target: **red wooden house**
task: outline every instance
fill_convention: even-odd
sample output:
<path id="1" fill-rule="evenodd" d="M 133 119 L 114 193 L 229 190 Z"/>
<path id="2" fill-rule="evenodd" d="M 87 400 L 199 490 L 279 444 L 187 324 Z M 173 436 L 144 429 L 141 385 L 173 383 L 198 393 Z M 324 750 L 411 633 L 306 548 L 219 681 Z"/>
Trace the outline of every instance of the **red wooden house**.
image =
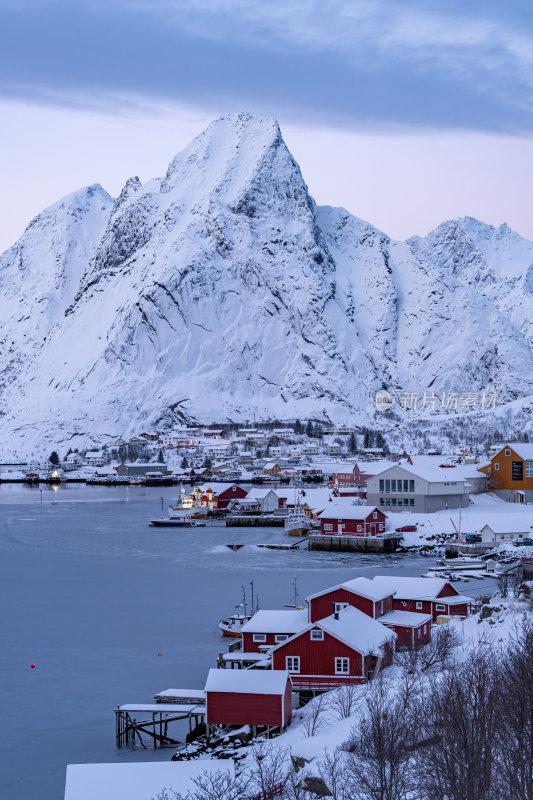
<path id="1" fill-rule="evenodd" d="M 321 524 L 321 534 L 328 535 L 374 536 L 384 534 L 386 530 L 386 515 L 377 507 L 357 506 L 347 502 L 340 501 L 336 503 L 331 503 L 319 516 Z"/>
<path id="2" fill-rule="evenodd" d="M 247 496 L 247 491 L 237 484 L 232 484 L 216 482 L 199 485 L 193 491 L 194 504 L 197 506 L 206 507 L 212 510 L 219 510 L 226 509 L 231 500 L 243 499 Z"/>
<path id="3" fill-rule="evenodd" d="M 206 725 L 237 726 L 248 725 L 252 726 L 284 728 L 292 718 L 292 688 L 291 679 L 288 672 L 284 670 L 275 671 L 269 670 L 238 670 L 210 669 L 205 687 L 206 703 Z"/>
<path id="4" fill-rule="evenodd" d="M 260 610 L 242 627 L 243 643 L 242 651 L 246 653 L 259 652 L 270 646 L 274 646 L 284 641 L 308 625 L 308 612 L 304 609 L 287 609 L 285 610 Z"/>
<path id="5" fill-rule="evenodd" d="M 429 643 L 431 639 L 431 628 L 432 618 L 431 614 L 427 614 L 396 610 L 394 610 L 379 618 L 380 623 L 388 627 L 397 634 L 397 638 L 396 647 L 414 649 Z"/>
<path id="6" fill-rule="evenodd" d="M 287 670 L 291 675 L 293 685 L 297 688 L 326 689 L 348 683 L 365 683 L 372 674 L 392 663 L 396 634 L 376 620 L 352 607 L 347 607 L 322 620 L 309 624 L 301 631 L 275 647 L 272 652 L 273 670 Z"/>
<path id="7" fill-rule="evenodd" d="M 444 579 L 388 576 L 375 576 L 371 582 L 384 591 L 388 588 L 393 594 L 393 610 L 406 611 L 431 615 L 434 622 L 438 616 L 469 616 L 471 598 L 460 595 L 453 585 Z"/>
<path id="8" fill-rule="evenodd" d="M 309 605 L 309 621 L 314 622 L 324 618 L 348 606 L 356 608 L 365 614 L 375 619 L 393 610 L 393 589 L 385 585 L 381 586 L 365 577 L 359 577 L 327 589 L 306 598 Z"/>

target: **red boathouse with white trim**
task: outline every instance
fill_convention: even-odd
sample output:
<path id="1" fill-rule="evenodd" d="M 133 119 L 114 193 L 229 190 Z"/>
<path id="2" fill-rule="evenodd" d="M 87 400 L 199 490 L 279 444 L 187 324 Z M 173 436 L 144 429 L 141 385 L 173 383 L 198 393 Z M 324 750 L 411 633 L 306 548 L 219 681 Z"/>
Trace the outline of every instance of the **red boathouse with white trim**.
<path id="1" fill-rule="evenodd" d="M 292 683 L 288 672 L 284 670 L 238 670 L 210 669 L 205 686 L 206 704 L 206 721 L 208 725 L 239 726 L 243 725 L 284 728 L 292 717 Z"/>
<path id="2" fill-rule="evenodd" d="M 379 507 L 357 506 L 347 502 L 340 501 L 329 504 L 319 516 L 321 525 L 321 534 L 326 535 L 374 536 L 383 535 L 386 531 L 386 515 Z"/>

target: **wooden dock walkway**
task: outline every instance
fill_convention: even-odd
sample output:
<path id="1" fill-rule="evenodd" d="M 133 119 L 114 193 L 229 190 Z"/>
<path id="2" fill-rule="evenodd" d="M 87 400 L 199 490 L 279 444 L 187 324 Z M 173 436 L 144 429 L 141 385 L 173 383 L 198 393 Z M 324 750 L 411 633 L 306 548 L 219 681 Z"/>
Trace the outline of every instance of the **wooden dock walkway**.
<path id="1" fill-rule="evenodd" d="M 246 527 L 253 526 L 276 527 L 284 527 L 285 521 L 285 517 L 265 516 L 243 515 L 236 515 L 226 517 L 226 527 Z"/>
<path id="2" fill-rule="evenodd" d="M 144 704 L 123 704 L 115 709 L 116 729 L 116 744 L 118 749 L 129 744 L 134 744 L 137 737 L 143 748 L 147 747 L 143 738 L 143 734 L 151 738 L 154 749 L 179 744 L 178 740 L 168 735 L 168 727 L 170 723 L 187 719 L 189 723 L 189 732 L 193 732 L 193 721 L 195 728 L 205 720 L 206 710 L 205 704 L 195 704 L 164 703 Z"/>
<path id="3" fill-rule="evenodd" d="M 315 550 L 333 551 L 350 552 L 393 552 L 398 547 L 401 537 L 392 535 L 384 536 L 356 536 L 344 535 L 330 536 L 319 534 L 310 534 L 308 540 L 308 550 Z"/>

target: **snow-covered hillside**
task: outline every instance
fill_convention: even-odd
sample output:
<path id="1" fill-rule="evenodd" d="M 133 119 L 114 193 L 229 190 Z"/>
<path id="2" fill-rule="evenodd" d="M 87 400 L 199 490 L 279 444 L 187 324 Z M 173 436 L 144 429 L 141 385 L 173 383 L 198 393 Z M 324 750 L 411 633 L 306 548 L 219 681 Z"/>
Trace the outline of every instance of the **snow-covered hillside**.
<path id="1" fill-rule="evenodd" d="M 0 258 L 0 440 L 8 445 L 6 454 L 28 454 L 43 442 L 62 443 L 132 434 L 149 427 L 162 429 L 183 420 L 215 421 L 310 417 L 370 424 L 374 415 L 374 394 L 383 386 L 397 396 L 403 391 L 496 391 L 500 405 L 533 395 L 533 246 L 504 226 L 498 230 L 471 219 L 445 223 L 427 237 L 398 242 L 341 209 L 317 208 L 275 121 L 242 113 L 219 118 L 170 163 L 166 175 L 142 185 L 136 177 L 129 180 L 115 203 L 98 185 L 83 189 L 55 204 L 32 221 L 18 242 Z"/>

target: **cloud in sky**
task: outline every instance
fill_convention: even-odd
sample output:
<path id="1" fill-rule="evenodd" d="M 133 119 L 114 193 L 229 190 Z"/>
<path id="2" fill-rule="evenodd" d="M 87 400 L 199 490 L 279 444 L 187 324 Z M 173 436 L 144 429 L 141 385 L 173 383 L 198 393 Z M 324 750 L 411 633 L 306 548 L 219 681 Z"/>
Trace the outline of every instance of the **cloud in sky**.
<path id="1" fill-rule="evenodd" d="M 200 106 L 224 103 L 228 109 L 242 108 L 313 121 L 329 120 L 339 126 L 378 128 L 397 126 L 473 130 L 525 134 L 533 131 L 533 37 L 525 25 L 531 13 L 528 2 L 514 2 L 509 9 L 495 1 L 460 3 L 455 0 L 428 2 L 387 0 L 193 0 L 58 0 L 4 0 L 0 33 L 0 92 L 6 97 L 68 102 L 77 94 L 142 95 Z"/>

